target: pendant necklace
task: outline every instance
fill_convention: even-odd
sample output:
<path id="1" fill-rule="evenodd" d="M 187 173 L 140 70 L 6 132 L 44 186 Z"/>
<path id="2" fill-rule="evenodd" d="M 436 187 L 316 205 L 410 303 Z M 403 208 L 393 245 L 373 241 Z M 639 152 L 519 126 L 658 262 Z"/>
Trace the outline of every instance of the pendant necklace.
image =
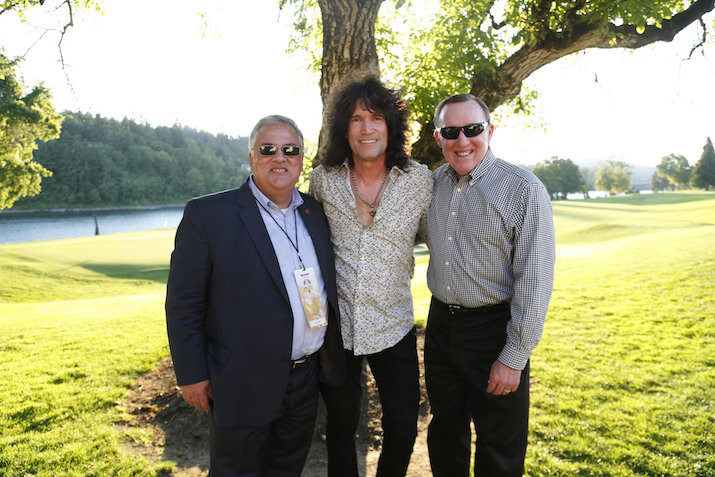
<path id="1" fill-rule="evenodd" d="M 383 188 L 389 175 L 389 171 L 386 171 L 381 184 L 375 197 L 373 203 L 369 203 L 361 194 L 356 183 L 354 171 L 350 168 L 350 174 L 352 181 L 352 183 L 356 193 L 362 202 L 370 208 L 369 214 L 373 217 L 375 217 L 376 213 L 375 207 L 377 203 Z"/>

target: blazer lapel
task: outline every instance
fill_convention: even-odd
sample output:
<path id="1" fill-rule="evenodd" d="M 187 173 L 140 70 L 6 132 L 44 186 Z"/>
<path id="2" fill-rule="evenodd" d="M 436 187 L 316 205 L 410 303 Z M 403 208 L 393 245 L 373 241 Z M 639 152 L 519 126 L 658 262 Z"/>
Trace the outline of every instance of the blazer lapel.
<path id="1" fill-rule="evenodd" d="M 327 280 L 334 276 L 334 271 L 329 268 L 329 260 L 327 254 L 332 253 L 332 249 L 329 243 L 325 243 L 323 237 L 327 237 L 329 233 L 326 233 L 324 220 L 317 210 L 315 211 L 308 206 L 305 200 L 302 205 L 298 208 L 301 217 L 311 237 L 320 266 L 322 276 Z"/>
<path id="2" fill-rule="evenodd" d="M 254 197 L 247 181 L 238 189 L 238 213 L 239 217 L 249 234 L 259 255 L 264 263 L 270 275 L 286 300 L 289 301 L 288 296 L 275 252 L 269 235 L 266 228 Z"/>

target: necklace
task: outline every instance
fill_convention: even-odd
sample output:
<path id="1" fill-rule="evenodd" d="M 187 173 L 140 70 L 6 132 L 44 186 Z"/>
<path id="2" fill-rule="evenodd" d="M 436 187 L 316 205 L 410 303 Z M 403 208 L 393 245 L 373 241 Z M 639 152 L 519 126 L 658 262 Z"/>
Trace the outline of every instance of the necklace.
<path id="1" fill-rule="evenodd" d="M 369 203 L 361 194 L 356 183 L 354 171 L 350 168 L 350 174 L 353 186 L 358 196 L 362 202 L 366 205 L 372 209 L 368 212 L 373 218 L 376 214 L 375 208 L 383 188 L 385 184 L 389 174 L 389 172 L 385 172 L 383 179 L 373 202 L 374 203 Z"/>

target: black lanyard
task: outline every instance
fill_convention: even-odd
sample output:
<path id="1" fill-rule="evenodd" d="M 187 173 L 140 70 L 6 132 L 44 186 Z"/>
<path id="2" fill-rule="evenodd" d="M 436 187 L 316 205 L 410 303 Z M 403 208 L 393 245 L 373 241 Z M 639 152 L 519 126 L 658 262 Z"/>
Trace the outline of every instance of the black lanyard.
<path id="1" fill-rule="evenodd" d="M 305 267 L 301 258 L 298 246 L 297 219 L 297 215 L 296 208 L 294 208 L 295 235 L 296 239 L 295 244 L 287 232 L 277 221 L 270 212 L 258 199 L 254 197 L 259 206 L 267 213 L 285 235 L 295 250 L 298 256 L 302 269 L 305 270 Z"/>

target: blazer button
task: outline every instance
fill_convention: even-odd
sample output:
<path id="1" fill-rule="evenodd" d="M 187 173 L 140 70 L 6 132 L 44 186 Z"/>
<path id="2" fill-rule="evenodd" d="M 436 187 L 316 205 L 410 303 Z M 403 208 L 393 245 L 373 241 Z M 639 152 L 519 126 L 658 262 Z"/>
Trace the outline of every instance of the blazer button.
<path id="1" fill-rule="evenodd" d="M 291 328 L 293 324 L 293 323 L 289 321 L 290 322 L 286 322 L 285 325 L 286 328 Z"/>

